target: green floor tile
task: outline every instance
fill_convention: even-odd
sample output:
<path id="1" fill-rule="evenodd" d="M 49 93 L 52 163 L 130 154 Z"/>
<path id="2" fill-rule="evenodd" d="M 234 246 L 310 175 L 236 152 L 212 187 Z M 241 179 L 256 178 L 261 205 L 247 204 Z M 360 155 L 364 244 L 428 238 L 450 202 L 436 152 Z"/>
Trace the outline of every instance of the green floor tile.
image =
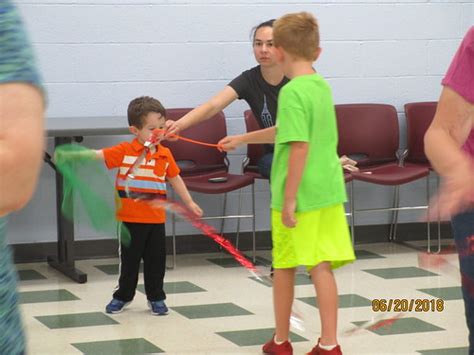
<path id="1" fill-rule="evenodd" d="M 372 303 L 370 300 L 358 295 L 354 294 L 346 294 L 344 295 L 339 295 L 339 308 L 365 307 L 370 307 Z M 302 297 L 297 299 L 308 304 L 319 308 L 317 299 L 314 297 Z"/>
<path id="2" fill-rule="evenodd" d="M 53 329 L 80 327 L 95 326 L 106 325 L 119 324 L 118 322 L 103 313 L 99 312 L 92 312 L 88 313 L 65 314 L 59 315 L 39 316 L 35 318 L 49 328 Z"/>
<path id="3" fill-rule="evenodd" d="M 241 347 L 248 346 L 264 345 L 269 339 L 271 339 L 274 333 L 274 328 L 269 328 L 267 329 L 255 329 L 235 331 L 218 332 L 217 334 L 221 336 L 235 344 Z M 297 334 L 290 332 L 290 340 L 293 342 L 298 342 L 309 341 L 306 338 L 302 337 Z"/>
<path id="4" fill-rule="evenodd" d="M 378 254 L 365 250 L 355 250 L 356 259 L 360 260 L 365 259 L 373 259 L 386 258 L 383 256 Z"/>
<path id="5" fill-rule="evenodd" d="M 434 297 L 443 299 L 444 301 L 453 300 L 459 300 L 463 299 L 461 288 L 461 287 L 456 286 L 454 287 L 445 287 L 433 288 L 419 289 L 417 290 L 427 294 L 428 294 Z"/>
<path id="6" fill-rule="evenodd" d="M 445 348 L 441 349 L 425 350 L 418 350 L 417 352 L 423 355 L 464 355 L 468 354 L 470 348 L 466 347 L 458 347 L 456 348 Z"/>
<path id="7" fill-rule="evenodd" d="M 107 264 L 103 265 L 95 265 L 96 268 L 100 270 L 109 275 L 118 275 L 119 273 L 119 264 Z M 143 263 L 140 264 L 140 269 L 139 269 L 142 274 L 143 270 Z"/>
<path id="8" fill-rule="evenodd" d="M 19 295 L 20 300 L 19 303 L 22 304 L 34 303 L 53 302 L 68 301 L 75 300 L 79 300 L 79 298 L 70 292 L 64 289 L 57 290 L 35 291 L 24 292 L 20 292 Z"/>
<path id="9" fill-rule="evenodd" d="M 103 341 L 92 342 L 76 343 L 71 344 L 83 353 L 88 355 L 99 354 L 129 355 L 138 354 L 163 353 L 164 351 L 148 341 L 142 338 L 137 338 L 135 339 L 127 339 Z"/>
<path id="10" fill-rule="evenodd" d="M 18 270 L 18 276 L 20 281 L 21 281 L 42 280 L 47 278 L 38 272 L 34 270 Z"/>
<path id="11" fill-rule="evenodd" d="M 439 276 L 438 274 L 416 267 L 399 267 L 395 268 L 389 268 L 369 269 L 361 270 L 366 272 L 385 279 L 389 279 L 408 278 L 422 277 Z"/>
<path id="12" fill-rule="evenodd" d="M 386 321 L 382 320 L 371 328 L 373 329 L 367 329 L 367 330 L 379 335 L 386 335 L 405 334 L 438 331 L 446 330 L 430 323 L 426 322 L 414 317 L 408 317 L 395 320 L 393 323 L 384 325 L 382 324 Z M 351 322 L 358 326 L 364 325 L 365 321 L 360 322 Z"/>
<path id="13" fill-rule="evenodd" d="M 192 293 L 197 292 L 207 292 L 206 290 L 190 282 L 184 281 L 180 281 L 182 282 L 165 282 L 164 285 L 164 290 L 166 294 Z M 145 294 L 144 284 L 139 284 L 136 289 Z"/>
<path id="14" fill-rule="evenodd" d="M 210 258 L 205 260 L 209 260 L 208 261 L 224 268 L 226 268 L 241 267 L 242 265 L 232 257 L 222 257 L 220 258 Z M 271 261 L 265 258 L 258 256 L 257 255 L 255 265 L 271 266 Z M 251 256 L 247 256 L 248 260 L 252 260 Z"/>
<path id="15" fill-rule="evenodd" d="M 208 304 L 202 305 L 184 306 L 172 307 L 172 309 L 187 318 L 192 319 L 208 318 L 225 317 L 237 316 L 246 315 L 250 315 L 254 314 L 245 309 L 238 306 L 232 303 L 221 303 L 219 304 Z"/>

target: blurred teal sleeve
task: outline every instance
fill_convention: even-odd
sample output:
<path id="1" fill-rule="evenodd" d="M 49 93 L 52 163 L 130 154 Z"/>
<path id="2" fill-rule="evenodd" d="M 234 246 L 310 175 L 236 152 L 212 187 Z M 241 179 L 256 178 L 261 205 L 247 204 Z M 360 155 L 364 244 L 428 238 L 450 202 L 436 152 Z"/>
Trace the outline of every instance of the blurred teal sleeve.
<path id="1" fill-rule="evenodd" d="M 9 0 L 0 0 L 0 83 L 18 82 L 29 83 L 37 87 L 43 91 L 41 78 L 37 69 L 34 55 L 18 10 L 14 4 Z"/>

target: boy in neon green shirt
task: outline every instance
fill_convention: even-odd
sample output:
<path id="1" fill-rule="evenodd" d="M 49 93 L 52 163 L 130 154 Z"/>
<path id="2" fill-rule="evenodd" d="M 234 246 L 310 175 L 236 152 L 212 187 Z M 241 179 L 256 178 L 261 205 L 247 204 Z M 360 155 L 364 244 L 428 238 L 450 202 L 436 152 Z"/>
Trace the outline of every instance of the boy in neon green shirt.
<path id="1" fill-rule="evenodd" d="M 313 63 L 320 54 L 318 25 L 315 18 L 309 13 L 287 14 L 274 23 L 274 43 L 276 55 L 285 75 L 292 79 L 279 92 L 274 160 L 271 172 L 273 263 L 275 269 L 273 289 L 276 329 L 274 338 L 264 345 L 263 352 L 269 354 L 293 354 L 292 347 L 288 340 L 291 310 L 294 294 L 294 282 L 296 267 L 304 264 L 310 273 L 318 296 L 321 324 L 321 337 L 309 354 L 340 355 L 342 351 L 337 343 L 337 288 L 332 269 L 351 262 L 355 259 L 343 206 L 346 198 L 342 169 L 337 154 L 337 130 L 335 112 L 330 87 L 320 75 L 314 72 Z"/>
<path id="2" fill-rule="evenodd" d="M 274 23 L 274 50 L 284 74 L 292 80 L 280 90 L 278 101 L 277 126 L 251 132 L 241 135 L 224 137 L 219 143 L 224 151 L 230 151 L 242 144 L 276 143 L 271 175 L 273 262 L 275 270 L 273 287 L 276 328 L 275 336 L 263 346 L 263 353 L 277 355 L 293 355 L 293 349 L 288 339 L 296 266 L 305 265 L 310 273 L 317 293 L 321 320 L 321 335 L 316 346 L 307 354 L 314 355 L 339 355 L 343 353 L 337 342 L 337 288 L 332 269 L 355 260 L 343 207 L 346 197 L 341 164 L 349 170 L 356 170 L 355 162 L 345 157 L 339 159 L 337 155 L 337 131 L 335 111 L 330 87 L 320 75 L 314 72 L 313 63 L 320 55 L 318 23 L 310 13 L 287 14 Z"/>

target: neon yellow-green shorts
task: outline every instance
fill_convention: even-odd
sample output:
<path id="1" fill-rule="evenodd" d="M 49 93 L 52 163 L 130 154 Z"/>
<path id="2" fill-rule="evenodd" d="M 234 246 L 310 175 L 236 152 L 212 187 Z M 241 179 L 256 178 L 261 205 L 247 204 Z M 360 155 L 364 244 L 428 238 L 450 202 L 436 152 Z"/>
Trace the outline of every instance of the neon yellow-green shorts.
<path id="1" fill-rule="evenodd" d="M 272 236 L 273 246 L 272 255 L 274 268 L 293 268 L 304 264 L 309 270 L 321 262 L 330 262 L 333 269 L 354 261 L 355 257 L 343 205 L 340 204 L 316 210 L 294 213 L 298 224 L 293 228 L 288 228 L 281 222 L 281 212 L 273 210 L 271 215 L 272 223 Z"/>

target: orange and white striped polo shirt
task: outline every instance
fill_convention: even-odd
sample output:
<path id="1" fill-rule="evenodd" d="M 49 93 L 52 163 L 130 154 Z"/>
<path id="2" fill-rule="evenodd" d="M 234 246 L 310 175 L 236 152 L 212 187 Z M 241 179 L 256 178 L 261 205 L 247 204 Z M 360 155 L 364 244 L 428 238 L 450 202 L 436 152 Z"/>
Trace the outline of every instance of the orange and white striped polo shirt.
<path id="1" fill-rule="evenodd" d="M 131 194 L 135 193 L 148 194 L 166 197 L 166 177 L 172 178 L 178 175 L 180 171 L 169 149 L 163 146 L 152 147 L 146 158 L 134 172 L 134 179 L 126 179 L 126 174 L 137 158 L 142 153 L 145 148 L 136 138 L 131 142 L 124 142 L 112 147 L 104 148 L 103 152 L 106 166 L 110 169 L 114 168 L 118 168 L 116 179 L 116 186 L 120 199 L 121 204 L 117 212 L 117 219 L 124 222 L 145 223 L 164 223 L 166 219 L 165 209 L 151 208 L 150 204 L 145 201 L 137 201 L 128 197 L 125 193 L 126 184 L 128 184 L 128 189 Z"/>

